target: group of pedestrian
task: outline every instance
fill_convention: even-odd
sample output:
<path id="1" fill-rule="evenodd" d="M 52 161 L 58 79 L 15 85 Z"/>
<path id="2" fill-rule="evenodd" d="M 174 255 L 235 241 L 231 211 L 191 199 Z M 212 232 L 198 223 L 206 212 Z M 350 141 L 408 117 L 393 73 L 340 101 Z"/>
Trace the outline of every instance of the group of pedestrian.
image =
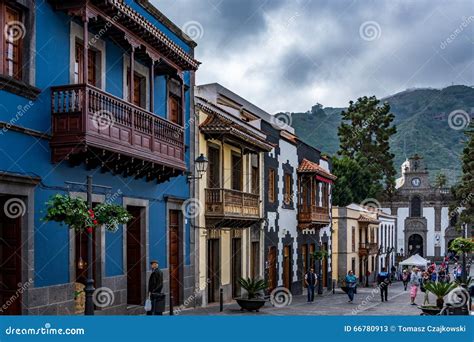
<path id="1" fill-rule="evenodd" d="M 385 267 L 382 267 L 381 271 L 377 275 L 377 285 L 380 290 L 381 298 L 381 302 L 388 301 L 388 289 L 392 282 L 392 277 L 393 273 L 387 271 Z M 353 302 L 357 287 L 358 278 L 354 274 L 353 270 L 349 270 L 344 280 L 345 280 L 347 293 L 349 300 L 348 302 L 351 303 Z"/>

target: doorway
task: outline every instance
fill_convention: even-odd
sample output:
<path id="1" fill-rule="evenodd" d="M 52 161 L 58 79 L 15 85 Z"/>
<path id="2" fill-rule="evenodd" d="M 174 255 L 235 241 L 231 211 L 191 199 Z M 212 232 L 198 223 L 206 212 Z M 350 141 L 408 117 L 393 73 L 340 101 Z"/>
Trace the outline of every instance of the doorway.
<path id="1" fill-rule="evenodd" d="M 220 279 L 220 251 L 219 253 L 220 239 L 208 239 L 207 245 L 208 245 L 207 275 L 208 281 L 208 303 L 217 302 L 219 297 Z"/>
<path id="2" fill-rule="evenodd" d="M 241 238 L 233 238 L 232 241 L 232 292 L 233 298 L 239 297 L 241 292 L 241 288 L 238 281 L 242 276 L 242 253 L 241 242 L 242 244 Z"/>
<path id="3" fill-rule="evenodd" d="M 414 234 L 409 237 L 408 242 L 408 250 L 410 254 L 411 255 L 418 254 L 423 257 L 424 255 L 423 251 L 424 249 L 422 236 L 418 234 Z"/>
<path id="4" fill-rule="evenodd" d="M 173 297 L 173 304 L 178 306 L 181 302 L 181 274 L 180 270 L 181 260 L 181 242 L 180 233 L 182 230 L 180 227 L 180 211 L 176 210 L 169 210 L 169 264 L 170 286 L 170 293 Z"/>
<path id="5" fill-rule="evenodd" d="M 22 283 L 21 273 L 22 273 L 22 247 L 21 239 L 22 215 L 15 217 L 11 215 L 7 216 L 3 208 L 8 205 L 7 200 L 11 203 L 22 201 L 18 198 L 6 197 L 2 196 L 0 199 L 0 285 L 0 302 L 2 305 L 8 301 L 12 303 L 4 310 L 0 311 L 0 315 L 21 315 L 22 308 L 21 307 L 22 300 L 18 285 Z M 12 297 L 17 299 L 9 301 Z"/>
<path id="6" fill-rule="evenodd" d="M 127 225 L 127 233 L 126 231 L 127 245 L 126 251 L 127 259 L 127 304 L 132 305 L 142 305 L 144 297 L 142 293 L 142 275 L 143 271 L 142 238 L 142 222 L 144 222 L 144 211 L 142 207 L 131 206 L 127 206 L 127 211 L 132 215 L 132 219 Z"/>
<path id="7" fill-rule="evenodd" d="M 260 243 L 257 241 L 253 241 L 251 244 L 251 257 L 250 274 L 251 278 L 258 278 L 259 276 L 259 272 L 260 266 L 259 268 L 260 262 Z"/>
<path id="8" fill-rule="evenodd" d="M 288 246 L 284 246 L 283 261 L 283 286 L 289 290 L 291 291 L 291 246 L 287 245 Z"/>
<path id="9" fill-rule="evenodd" d="M 269 248 L 268 257 L 268 287 L 270 292 L 277 287 L 277 270 L 276 266 L 277 248 L 273 246 Z"/>

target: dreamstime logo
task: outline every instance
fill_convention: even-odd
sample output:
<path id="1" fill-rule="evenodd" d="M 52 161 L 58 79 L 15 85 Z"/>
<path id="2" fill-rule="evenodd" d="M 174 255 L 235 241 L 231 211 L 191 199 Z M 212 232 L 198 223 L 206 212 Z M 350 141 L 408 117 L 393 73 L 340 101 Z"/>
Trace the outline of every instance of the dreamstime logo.
<path id="1" fill-rule="evenodd" d="M 10 42 L 15 42 L 19 40 L 24 38 L 26 34 L 26 29 L 23 23 L 19 21 L 10 21 L 5 24 L 4 29 L 4 35 L 6 40 Z"/>
<path id="2" fill-rule="evenodd" d="M 381 207 L 381 206 L 380 202 L 373 198 L 368 198 L 364 200 L 363 200 L 360 205 L 363 207 L 365 207 L 368 211 L 373 212 L 377 212 Z"/>
<path id="3" fill-rule="evenodd" d="M 103 130 L 112 127 L 114 123 L 114 118 L 112 113 L 108 111 L 104 110 L 98 110 L 100 111 L 95 112 L 92 118 L 92 122 L 94 127 L 99 130 Z"/>
<path id="4" fill-rule="evenodd" d="M 271 124 L 275 127 L 280 129 L 284 129 L 287 126 L 291 126 L 292 122 L 292 120 L 291 113 L 287 112 L 285 113 L 280 113 L 276 114 L 271 117 Z"/>
<path id="5" fill-rule="evenodd" d="M 26 212 L 26 206 L 24 202 L 21 199 L 17 198 L 12 198 L 8 200 L 7 200 L 4 205 L 4 212 L 6 216 L 12 219 L 15 219 L 19 217 L 24 215 Z"/>
<path id="6" fill-rule="evenodd" d="M 445 40 L 440 43 L 440 48 L 443 50 L 452 42 L 458 37 L 458 35 L 462 33 L 473 20 L 474 22 L 474 16 L 470 15 L 472 16 L 467 17 L 463 17 L 463 21 L 461 23 Z"/>
<path id="7" fill-rule="evenodd" d="M 464 129 L 469 125 L 471 120 L 470 116 L 466 111 L 459 109 L 458 109 L 451 112 L 448 117 L 448 123 L 449 127 L 455 130 L 460 130 Z"/>
<path id="8" fill-rule="evenodd" d="M 374 21 L 367 21 L 363 23 L 362 23 L 360 27 L 359 28 L 359 34 L 362 39 L 368 41 L 373 41 L 381 37 L 381 28 L 378 22 Z"/>
<path id="9" fill-rule="evenodd" d="M 182 205 L 181 208 L 183 215 L 187 218 L 196 218 L 202 211 L 203 210 L 202 205 L 200 201 L 194 198 L 189 198 L 191 199 L 187 199 Z"/>
<path id="10" fill-rule="evenodd" d="M 196 21 L 188 21 L 183 25 L 182 30 L 184 32 L 193 40 L 198 40 L 202 38 L 204 34 L 204 30 L 203 27 L 200 22 Z"/>
<path id="11" fill-rule="evenodd" d="M 459 286 L 450 291 L 446 297 L 446 303 L 451 305 L 453 307 L 462 307 L 468 303 L 470 297 L 469 292 L 464 288 Z"/>
<path id="12" fill-rule="evenodd" d="M 115 297 L 114 293 L 110 288 L 106 287 L 101 287 L 94 290 L 93 295 L 93 302 L 95 306 L 102 308 L 112 305 L 114 303 Z"/>
<path id="13" fill-rule="evenodd" d="M 277 287 L 271 292 L 270 297 L 271 304 L 275 307 L 284 307 L 290 305 L 292 301 L 292 294 L 290 290 L 285 287 Z"/>

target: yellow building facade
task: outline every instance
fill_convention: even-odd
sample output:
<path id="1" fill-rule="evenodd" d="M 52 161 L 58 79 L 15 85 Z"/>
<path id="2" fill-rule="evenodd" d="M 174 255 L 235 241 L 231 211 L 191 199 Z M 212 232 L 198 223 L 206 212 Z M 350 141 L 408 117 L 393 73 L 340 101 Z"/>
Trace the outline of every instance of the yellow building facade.
<path id="1" fill-rule="evenodd" d="M 201 93 L 198 86 L 196 90 L 195 104 L 199 130 L 198 141 L 198 154 L 208 158 L 208 168 L 203 177 L 197 181 L 196 191 L 200 209 L 195 228 L 197 271 L 203 306 L 213 302 L 219 302 L 221 290 L 225 302 L 242 295 L 238 281 L 240 277 L 263 278 L 263 253 L 264 249 L 263 212 L 263 171 L 264 153 L 270 151 L 272 146 L 265 141 L 266 137 L 258 128 L 258 122 L 252 122 L 251 113 L 241 113 L 223 105 L 221 101 L 213 101 L 219 96 L 214 97 Z"/>
<path id="2" fill-rule="evenodd" d="M 333 207 L 332 211 L 333 229 L 333 247 L 332 251 L 333 265 L 333 275 L 336 281 L 340 282 L 345 276 L 349 270 L 353 270 L 354 274 L 358 277 L 360 284 L 368 284 L 369 279 L 373 279 L 372 273 L 376 272 L 379 249 L 378 233 L 379 225 L 377 218 L 377 213 L 355 204 L 352 204 L 345 207 Z"/>

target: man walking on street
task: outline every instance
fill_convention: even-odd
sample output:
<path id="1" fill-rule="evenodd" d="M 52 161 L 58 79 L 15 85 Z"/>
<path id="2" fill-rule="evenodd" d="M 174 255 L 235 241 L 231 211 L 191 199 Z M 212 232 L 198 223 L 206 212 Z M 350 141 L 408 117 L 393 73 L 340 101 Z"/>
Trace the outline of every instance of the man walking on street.
<path id="1" fill-rule="evenodd" d="M 162 296 L 161 292 L 163 288 L 163 274 L 159 267 L 158 263 L 155 259 L 150 262 L 152 272 L 149 279 L 148 286 L 148 291 L 149 295 L 152 305 L 151 311 L 147 311 L 147 315 L 162 315 L 161 311 L 157 312 L 158 306 L 157 308 L 158 301 Z"/>
<path id="2" fill-rule="evenodd" d="M 388 300 L 388 287 L 391 283 L 391 281 L 389 273 L 387 272 L 385 267 L 382 267 L 382 269 L 377 276 L 377 282 L 381 292 L 381 301 L 383 302 Z"/>
<path id="3" fill-rule="evenodd" d="M 310 268 L 310 269 L 305 275 L 305 283 L 307 287 L 307 292 L 308 302 L 312 302 L 314 301 L 314 297 L 315 287 L 317 284 L 318 279 L 316 274 L 314 272 L 314 268 Z"/>

